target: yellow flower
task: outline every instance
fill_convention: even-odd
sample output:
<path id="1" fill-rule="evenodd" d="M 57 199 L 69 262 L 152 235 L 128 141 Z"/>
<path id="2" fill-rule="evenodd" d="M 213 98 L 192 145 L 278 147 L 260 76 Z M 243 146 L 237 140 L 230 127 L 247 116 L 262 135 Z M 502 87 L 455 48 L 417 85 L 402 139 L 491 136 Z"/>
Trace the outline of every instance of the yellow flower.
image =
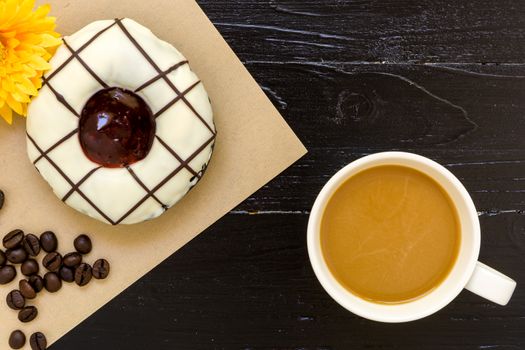
<path id="1" fill-rule="evenodd" d="M 46 70 L 51 68 L 49 61 L 56 49 L 61 43 L 60 35 L 54 31 L 55 27 L 55 18 L 47 16 L 50 11 L 50 5 L 41 6 L 34 10 L 36 0 L 0 0 L 0 116 L 11 125 L 13 111 L 20 115 L 25 116 L 27 112 L 27 106 L 32 96 L 36 96 L 42 85 L 42 76 Z"/>

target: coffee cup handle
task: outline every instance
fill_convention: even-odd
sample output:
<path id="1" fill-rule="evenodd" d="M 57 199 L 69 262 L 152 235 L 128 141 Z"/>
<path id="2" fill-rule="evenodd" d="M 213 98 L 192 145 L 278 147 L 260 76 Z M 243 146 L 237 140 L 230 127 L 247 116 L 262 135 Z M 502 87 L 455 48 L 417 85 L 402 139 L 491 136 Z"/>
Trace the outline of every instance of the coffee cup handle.
<path id="1" fill-rule="evenodd" d="M 516 282 L 507 276 L 480 262 L 477 262 L 475 269 L 469 281 L 465 287 L 468 290 L 482 297 L 500 305 L 507 305 L 516 287 Z"/>

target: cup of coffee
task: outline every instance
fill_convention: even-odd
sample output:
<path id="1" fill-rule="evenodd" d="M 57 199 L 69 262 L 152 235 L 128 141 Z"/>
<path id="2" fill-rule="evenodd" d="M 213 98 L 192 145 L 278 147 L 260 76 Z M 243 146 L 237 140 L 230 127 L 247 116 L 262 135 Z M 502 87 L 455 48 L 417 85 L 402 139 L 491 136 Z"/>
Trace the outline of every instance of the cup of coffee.
<path id="1" fill-rule="evenodd" d="M 480 225 L 476 209 L 470 196 L 459 180 L 444 167 L 429 159 L 415 154 L 400 152 L 385 152 L 364 157 L 346 166 L 332 177 L 320 192 L 313 206 L 308 225 L 307 240 L 309 257 L 317 278 L 331 297 L 348 310 L 367 319 L 385 322 L 405 322 L 420 319 L 436 312 L 448 304 L 464 289 L 468 290 L 500 305 L 507 305 L 516 285 L 515 281 L 478 261 L 480 249 Z"/>

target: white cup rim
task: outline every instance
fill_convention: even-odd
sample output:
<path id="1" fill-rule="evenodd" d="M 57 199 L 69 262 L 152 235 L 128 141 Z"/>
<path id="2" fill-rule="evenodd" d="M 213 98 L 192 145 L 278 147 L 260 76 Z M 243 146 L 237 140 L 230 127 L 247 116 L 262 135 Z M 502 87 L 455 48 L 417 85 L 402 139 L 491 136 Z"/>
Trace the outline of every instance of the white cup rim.
<path id="1" fill-rule="evenodd" d="M 473 201 L 462 183 L 449 171 L 439 164 L 425 157 L 411 153 L 401 152 L 382 152 L 363 157 L 349 164 L 337 172 L 324 186 L 315 200 L 309 219 L 307 231 L 307 242 L 309 258 L 315 274 L 322 286 L 333 299 L 346 309 L 362 317 L 377 321 L 394 323 L 411 321 L 423 318 L 437 312 L 451 302 L 462 291 L 472 275 L 479 255 L 481 238 L 479 220 Z M 321 251 L 319 235 L 320 223 L 325 206 L 333 193 L 343 182 L 354 174 L 362 170 L 380 165 L 389 164 L 407 165 L 414 164 L 413 168 L 420 170 L 437 180 L 436 178 L 421 168 L 430 169 L 441 178 L 440 184 L 449 186 L 456 195 L 455 206 L 461 205 L 464 209 L 463 215 L 459 214 L 462 225 L 462 241 L 458 258 L 452 270 L 444 281 L 432 291 L 416 300 L 400 304 L 379 304 L 364 300 L 351 293 L 341 285 L 329 271 Z M 467 241 L 463 242 L 465 237 L 469 237 Z M 462 203 L 457 203 L 459 197 Z"/>

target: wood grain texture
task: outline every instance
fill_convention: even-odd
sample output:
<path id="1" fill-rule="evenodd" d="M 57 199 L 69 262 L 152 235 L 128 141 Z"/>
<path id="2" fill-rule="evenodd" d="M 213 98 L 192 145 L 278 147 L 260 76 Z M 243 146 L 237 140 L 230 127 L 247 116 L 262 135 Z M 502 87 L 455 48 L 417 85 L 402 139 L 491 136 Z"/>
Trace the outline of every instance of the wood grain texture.
<path id="1" fill-rule="evenodd" d="M 519 0 L 504 0 L 496 2 L 488 0 L 469 1 L 429 0 L 418 1 L 408 0 L 327 0 L 321 1 L 305 0 L 210 0 L 199 2 L 219 29 L 243 59 L 268 61 L 298 59 L 318 61 L 356 62 L 383 62 L 396 63 L 417 62 L 522 63 L 525 51 L 522 44 L 525 33 L 525 19 L 523 5 Z"/>
<path id="2" fill-rule="evenodd" d="M 525 4 L 521 1 L 378 1 L 200 0 L 200 4 L 308 148 L 309 154 L 73 331 L 51 349 L 415 349 L 525 349 L 525 264 L 525 23 Z M 403 150 L 419 153 L 442 163 L 463 181 L 478 208 L 483 233 L 481 260 L 518 280 L 518 288 L 508 307 L 496 306 L 466 291 L 442 311 L 421 321 L 395 325 L 369 322 L 347 312 L 330 299 L 314 277 L 307 258 L 305 232 L 310 208 L 320 188 L 338 169 L 361 156 L 385 150 Z"/>

